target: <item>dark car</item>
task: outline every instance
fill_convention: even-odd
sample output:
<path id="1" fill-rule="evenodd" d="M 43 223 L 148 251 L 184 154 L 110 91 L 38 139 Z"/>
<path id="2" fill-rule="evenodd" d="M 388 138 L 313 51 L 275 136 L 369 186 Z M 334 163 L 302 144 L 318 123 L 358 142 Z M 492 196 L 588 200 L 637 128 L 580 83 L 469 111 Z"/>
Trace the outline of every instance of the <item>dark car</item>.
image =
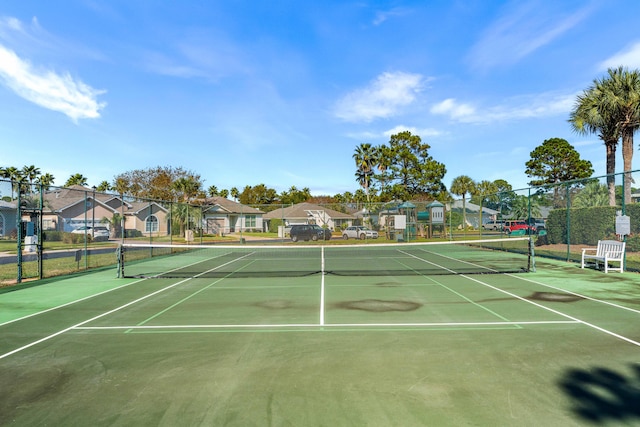
<path id="1" fill-rule="evenodd" d="M 534 232 L 538 234 L 542 231 L 545 230 L 546 232 L 546 228 L 544 220 L 540 219 L 530 218 L 527 222 L 532 228 Z"/>
<path id="2" fill-rule="evenodd" d="M 330 240 L 331 236 L 331 232 L 329 229 L 325 229 L 317 225 L 304 224 L 306 225 L 294 225 L 291 227 L 290 234 L 291 240 L 295 242 L 299 240 L 304 240 L 306 241 L 311 240 L 315 241 L 319 240 Z"/>

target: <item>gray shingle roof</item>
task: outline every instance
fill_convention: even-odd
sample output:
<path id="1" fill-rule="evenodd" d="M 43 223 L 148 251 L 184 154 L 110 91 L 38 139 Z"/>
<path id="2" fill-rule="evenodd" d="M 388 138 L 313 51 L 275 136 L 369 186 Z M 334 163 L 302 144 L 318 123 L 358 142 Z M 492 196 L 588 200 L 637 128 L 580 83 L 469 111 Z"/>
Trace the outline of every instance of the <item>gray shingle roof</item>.
<path id="1" fill-rule="evenodd" d="M 329 217 L 333 219 L 356 219 L 353 215 L 341 212 L 318 205 L 307 203 L 300 203 L 295 205 L 279 209 L 269 212 L 264 215 L 264 219 L 276 219 L 280 218 L 292 220 L 293 219 L 305 219 L 309 218 L 308 211 L 321 211 Z"/>
<path id="2" fill-rule="evenodd" d="M 263 211 L 228 199 L 220 196 L 216 196 L 204 199 L 203 204 L 205 212 L 217 212 L 221 211 L 225 213 L 260 214 L 264 213 Z"/>

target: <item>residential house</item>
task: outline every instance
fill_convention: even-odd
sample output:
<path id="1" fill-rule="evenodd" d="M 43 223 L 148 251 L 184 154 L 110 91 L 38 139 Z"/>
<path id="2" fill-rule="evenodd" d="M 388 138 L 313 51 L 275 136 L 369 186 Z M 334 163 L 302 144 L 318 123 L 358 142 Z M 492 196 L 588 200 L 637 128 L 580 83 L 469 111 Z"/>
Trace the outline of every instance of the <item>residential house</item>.
<path id="1" fill-rule="evenodd" d="M 169 215 L 169 210 L 157 202 L 129 202 L 116 195 L 97 193 L 90 188 L 76 185 L 68 188 L 60 188 L 45 192 L 43 196 L 43 210 L 42 214 L 43 230 L 71 231 L 85 225 L 97 225 L 109 223 L 113 232 L 116 227 L 114 221 L 124 219 L 124 226 L 129 234 L 152 235 L 166 235 L 170 232 Z"/>
<path id="2" fill-rule="evenodd" d="M 6 201 L 0 200 L 0 237 L 9 237 L 11 233 L 16 231 L 16 205 L 12 203 Z"/>
<path id="3" fill-rule="evenodd" d="M 355 216 L 350 214 L 341 212 L 318 205 L 304 202 L 269 212 L 264 215 L 264 220 L 268 222 L 269 220 L 279 219 L 283 221 L 286 227 L 297 224 L 316 224 L 322 227 L 326 227 L 333 231 L 345 228 L 351 225 L 356 218 Z"/>
<path id="4" fill-rule="evenodd" d="M 478 229 L 480 206 L 467 200 L 465 204 L 467 225 Z M 499 211 L 482 206 L 482 224 L 483 224 L 489 221 L 498 219 Z M 447 211 L 458 212 L 462 213 L 463 208 L 463 204 L 462 200 L 455 200 L 452 204 L 447 207 Z"/>
<path id="5" fill-rule="evenodd" d="M 260 210 L 228 199 L 224 197 L 216 196 L 202 200 L 203 216 L 203 230 L 205 234 L 213 234 L 222 235 L 235 232 L 246 231 L 266 231 L 265 224 L 263 220 L 264 212 Z"/>

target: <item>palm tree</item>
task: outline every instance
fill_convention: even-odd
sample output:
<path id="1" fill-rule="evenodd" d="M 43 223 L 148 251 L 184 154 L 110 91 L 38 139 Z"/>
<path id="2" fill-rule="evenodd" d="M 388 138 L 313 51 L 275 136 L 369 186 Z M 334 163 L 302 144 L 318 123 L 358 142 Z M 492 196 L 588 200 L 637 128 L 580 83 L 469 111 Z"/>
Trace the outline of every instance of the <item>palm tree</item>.
<path id="1" fill-rule="evenodd" d="M 377 168 L 381 173 L 374 178 L 381 182 L 381 196 L 386 193 L 386 184 L 388 177 L 386 172 L 390 168 L 393 158 L 393 154 L 391 149 L 385 145 L 381 145 L 377 150 Z"/>
<path id="2" fill-rule="evenodd" d="M 12 193 L 11 197 L 13 198 L 13 191 L 17 192 L 21 188 L 24 178 L 22 174 L 22 171 L 15 167 L 11 166 L 3 169 L 3 176 L 11 181 L 11 185 Z"/>
<path id="3" fill-rule="evenodd" d="M 208 187 L 207 192 L 210 197 L 218 196 L 219 194 L 219 192 L 217 186 L 213 185 L 212 185 Z"/>
<path id="4" fill-rule="evenodd" d="M 596 80 L 590 87 L 577 97 L 573 110 L 571 111 L 569 121 L 574 131 L 582 135 L 593 134 L 597 134 L 604 143 L 606 150 L 606 165 L 607 183 L 609 195 L 609 206 L 616 206 L 615 191 L 615 158 L 618 141 L 620 137 L 620 131 L 616 120 L 608 114 L 612 113 L 604 108 L 602 102 L 604 98 L 602 91 L 602 83 Z"/>
<path id="5" fill-rule="evenodd" d="M 475 183 L 470 177 L 465 175 L 461 175 L 453 179 L 450 191 L 454 194 L 462 197 L 463 205 L 463 226 L 465 229 L 467 225 L 466 216 L 466 194 L 468 193 L 472 194 L 475 190 Z"/>
<path id="6" fill-rule="evenodd" d="M 115 181 L 113 186 L 112 187 L 118 194 L 122 196 L 128 194 L 129 194 L 130 190 L 129 189 L 129 184 L 127 180 L 121 177 L 117 177 Z"/>
<path id="7" fill-rule="evenodd" d="M 232 187 L 230 191 L 230 194 L 232 198 L 236 201 L 240 193 L 237 187 Z"/>
<path id="8" fill-rule="evenodd" d="M 81 174 L 80 173 L 76 173 L 76 174 L 70 176 L 66 183 L 65 182 L 65 187 L 70 187 L 74 185 L 78 185 L 85 186 L 87 185 L 87 178 Z"/>
<path id="9" fill-rule="evenodd" d="M 29 166 L 25 166 L 22 168 L 22 172 L 23 176 L 27 179 L 31 188 L 33 183 L 36 179 L 41 173 L 39 168 L 38 168 L 33 165 Z"/>
<path id="10" fill-rule="evenodd" d="M 622 138 L 622 152 L 624 167 L 624 199 L 626 204 L 631 201 L 631 187 L 632 179 L 631 175 L 633 151 L 633 139 L 634 133 L 640 126 L 640 70 L 631 71 L 621 66 L 615 69 L 609 69 L 607 77 L 595 83 L 600 92 L 599 112 L 605 119 L 610 117 L 619 131 Z"/>
<path id="11" fill-rule="evenodd" d="M 44 190 L 49 190 L 49 189 L 54 182 L 55 179 L 53 175 L 49 173 L 45 173 L 45 174 L 39 176 L 37 180 L 37 182 L 41 185 Z"/>
<path id="12" fill-rule="evenodd" d="M 378 150 L 370 144 L 364 143 L 356 147 L 355 152 L 352 157 L 354 158 L 357 170 L 356 174 L 357 180 L 364 190 L 367 198 L 367 202 L 369 202 L 369 190 L 371 178 L 373 175 L 373 170 L 378 161 Z"/>
<path id="13" fill-rule="evenodd" d="M 177 192 L 177 194 L 185 203 L 190 201 L 192 199 L 199 193 L 201 185 L 199 181 L 190 176 L 188 177 L 182 177 L 173 182 L 172 188 Z"/>
<path id="14" fill-rule="evenodd" d="M 108 181 L 104 180 L 96 187 L 96 191 L 101 192 L 105 192 L 109 191 L 113 189 L 109 183 Z"/>
<path id="15" fill-rule="evenodd" d="M 584 187 L 575 197 L 571 204 L 571 208 L 581 208 L 597 206 L 606 206 L 608 201 L 608 194 L 607 187 L 600 184 L 597 180 L 593 180 L 586 185 Z"/>
<path id="16" fill-rule="evenodd" d="M 201 183 L 192 176 L 178 178 L 172 185 L 172 186 L 183 203 L 179 203 L 172 205 L 172 210 L 171 214 L 172 222 L 178 222 L 181 236 L 185 236 L 185 230 L 189 229 L 192 222 L 199 225 L 201 218 L 201 209 L 188 205 L 189 201 L 196 197 L 200 191 Z"/>

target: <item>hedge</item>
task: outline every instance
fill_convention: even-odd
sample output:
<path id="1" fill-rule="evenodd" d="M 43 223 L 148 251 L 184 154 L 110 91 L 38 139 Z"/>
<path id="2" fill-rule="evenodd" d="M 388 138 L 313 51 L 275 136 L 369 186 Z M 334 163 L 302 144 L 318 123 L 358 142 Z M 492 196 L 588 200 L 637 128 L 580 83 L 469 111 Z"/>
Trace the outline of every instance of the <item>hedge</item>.
<path id="1" fill-rule="evenodd" d="M 569 209 L 569 215 L 570 233 L 567 232 L 567 209 L 555 209 L 551 211 L 546 221 L 547 239 L 550 244 L 567 244 L 567 234 L 569 235 L 569 244 L 579 244 L 596 245 L 598 240 L 609 239 L 616 239 L 615 228 L 615 219 L 620 207 L 602 206 L 584 208 L 575 208 Z M 625 214 L 630 217 L 631 227 L 631 234 L 628 238 L 629 250 L 633 251 L 635 246 L 640 246 L 640 205 L 636 204 L 626 205 Z"/>

